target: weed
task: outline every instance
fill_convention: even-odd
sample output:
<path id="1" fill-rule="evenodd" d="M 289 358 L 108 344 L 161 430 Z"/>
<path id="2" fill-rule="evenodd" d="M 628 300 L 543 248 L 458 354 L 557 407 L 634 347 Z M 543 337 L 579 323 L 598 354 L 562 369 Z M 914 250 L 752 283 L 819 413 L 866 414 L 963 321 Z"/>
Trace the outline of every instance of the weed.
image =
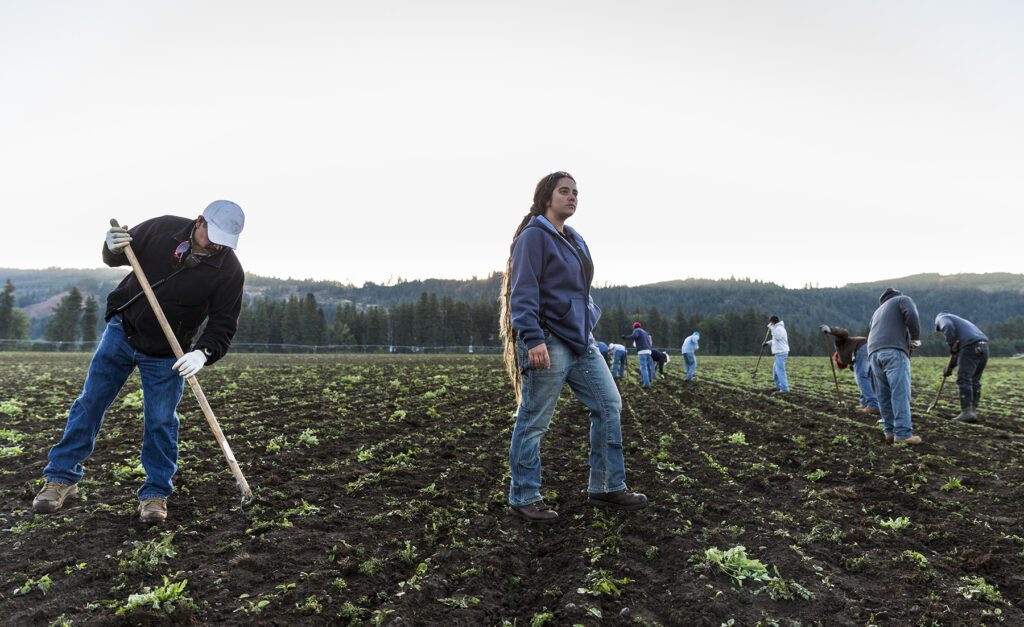
<path id="1" fill-rule="evenodd" d="M 909 517 L 900 516 L 895 519 L 891 518 L 879 521 L 879 524 L 883 527 L 891 529 L 895 531 L 901 530 L 911 525 Z"/>
<path id="2" fill-rule="evenodd" d="M 946 483 L 940 487 L 941 491 L 947 492 L 955 490 L 962 491 L 965 489 L 960 479 L 952 476 L 948 478 Z"/>
<path id="3" fill-rule="evenodd" d="M 816 470 L 804 476 L 807 480 L 812 482 L 816 482 L 829 475 L 830 473 L 829 471 L 821 469 L 816 469 Z"/>
<path id="4" fill-rule="evenodd" d="M 747 445 L 745 434 L 742 432 L 737 432 L 728 436 L 728 441 L 733 444 L 740 445 Z"/>
<path id="5" fill-rule="evenodd" d="M 577 589 L 577 593 L 594 596 L 607 595 L 618 597 L 623 593 L 620 587 L 630 584 L 634 581 L 627 578 L 615 578 L 611 576 L 609 572 L 603 569 L 596 569 L 588 572 L 585 577 L 585 586 Z"/>
<path id="6" fill-rule="evenodd" d="M 45 595 L 54 583 L 47 573 L 38 579 L 29 579 L 21 586 L 13 591 L 13 595 L 23 595 L 27 594 L 33 590 L 39 590 Z"/>
<path id="7" fill-rule="evenodd" d="M 123 395 L 120 407 L 123 409 L 142 409 L 144 405 L 143 390 L 139 389 L 139 390 Z"/>
<path id="8" fill-rule="evenodd" d="M 154 588 L 144 587 L 142 593 L 130 595 L 124 605 L 117 610 L 116 614 L 123 614 L 131 612 L 140 607 L 149 606 L 156 610 L 162 610 L 168 614 L 172 614 L 178 606 L 194 609 L 198 609 L 193 600 L 183 593 L 189 580 L 185 579 L 179 582 L 171 582 L 167 576 L 163 576 L 164 585 Z"/>
<path id="9" fill-rule="evenodd" d="M 300 613 L 317 615 L 321 614 L 324 608 L 321 598 L 315 595 L 311 595 L 306 600 L 301 603 L 296 603 L 295 606 L 299 611 Z"/>
<path id="10" fill-rule="evenodd" d="M 772 580 L 766 566 L 760 561 L 747 556 L 745 547 L 741 545 L 723 551 L 715 547 L 707 549 L 702 558 L 698 558 L 696 569 L 701 570 L 711 570 L 715 569 L 728 575 L 737 585 L 742 587 L 744 581 L 749 579 L 756 581 L 767 581 Z"/>
<path id="11" fill-rule="evenodd" d="M 897 559 L 910 562 L 922 569 L 926 568 L 928 564 L 927 558 L 921 553 L 910 550 L 905 550 Z"/>
<path id="12" fill-rule="evenodd" d="M 957 587 L 957 592 L 961 594 L 965 599 L 984 601 L 993 604 L 1007 604 L 999 591 L 994 585 L 987 583 L 983 577 L 961 577 L 960 582 L 965 585 Z"/>
<path id="13" fill-rule="evenodd" d="M 469 596 L 458 598 L 440 598 L 436 600 L 441 603 L 450 607 L 460 609 L 467 609 L 478 604 L 482 601 L 477 597 Z"/>
<path id="14" fill-rule="evenodd" d="M 172 544 L 175 533 L 167 533 L 157 540 L 139 541 L 132 541 L 133 549 L 123 553 L 123 557 L 118 564 L 121 569 L 132 568 L 151 572 L 157 567 L 167 563 L 167 560 L 175 556 L 176 552 Z M 121 556 L 123 552 L 119 551 L 117 555 Z"/>
<path id="15" fill-rule="evenodd" d="M 236 613 L 240 611 L 249 614 L 260 614 L 270 603 L 269 599 L 260 599 L 256 601 L 249 600 L 250 595 L 246 594 L 243 594 L 238 598 L 247 604 L 240 606 L 232 612 Z"/>
<path id="16" fill-rule="evenodd" d="M 308 428 L 301 433 L 298 439 L 299 444 L 306 447 L 314 447 L 320 444 L 316 429 Z"/>
<path id="17" fill-rule="evenodd" d="M 533 615 L 530 621 L 530 627 L 541 627 L 550 622 L 554 622 L 555 618 L 554 614 L 550 612 L 545 611 Z"/>
<path id="18" fill-rule="evenodd" d="M 370 558 L 358 565 L 358 572 L 370 576 L 378 574 L 383 570 L 384 562 L 378 558 Z"/>
<path id="19" fill-rule="evenodd" d="M 0 447 L 0 458 L 9 457 L 13 457 L 22 454 L 24 451 L 23 447 L 19 446 L 10 446 L 8 447 Z"/>
<path id="20" fill-rule="evenodd" d="M 23 411 L 24 403 L 14 398 L 13 398 L 0 402 L 0 413 L 6 414 L 10 416 L 15 416 L 20 415 Z"/>

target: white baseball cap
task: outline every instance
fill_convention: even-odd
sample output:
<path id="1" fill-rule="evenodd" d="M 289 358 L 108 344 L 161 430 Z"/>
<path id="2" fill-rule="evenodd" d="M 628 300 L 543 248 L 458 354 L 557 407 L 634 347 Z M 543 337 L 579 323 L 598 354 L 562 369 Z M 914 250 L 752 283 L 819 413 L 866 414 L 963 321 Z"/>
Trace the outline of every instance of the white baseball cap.
<path id="1" fill-rule="evenodd" d="M 202 215 L 207 222 L 208 236 L 211 242 L 232 248 L 237 249 L 238 238 L 244 226 L 245 217 L 241 208 L 233 202 L 225 200 L 216 200 L 207 206 Z"/>

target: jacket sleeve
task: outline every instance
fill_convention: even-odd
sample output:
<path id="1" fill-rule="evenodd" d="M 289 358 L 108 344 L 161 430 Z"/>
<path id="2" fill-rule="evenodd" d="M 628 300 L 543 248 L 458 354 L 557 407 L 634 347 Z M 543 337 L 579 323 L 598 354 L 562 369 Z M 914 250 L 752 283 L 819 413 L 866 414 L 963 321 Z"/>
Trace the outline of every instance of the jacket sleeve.
<path id="1" fill-rule="evenodd" d="M 905 298 L 901 304 L 901 308 L 906 325 L 910 335 L 911 340 L 920 340 L 920 331 L 921 331 L 919 314 L 915 304 L 910 298 Z"/>
<path id="2" fill-rule="evenodd" d="M 940 330 L 944 336 L 946 342 L 949 346 L 951 351 L 957 339 L 957 336 L 955 324 L 947 317 L 942 317 L 939 326 Z"/>
<path id="3" fill-rule="evenodd" d="M 228 351 L 232 340 L 237 330 L 243 295 L 244 273 L 240 267 L 227 280 L 221 288 L 215 291 L 210 301 L 207 324 L 201 336 L 194 344 L 194 349 L 202 349 L 208 353 L 207 365 L 213 364 L 224 356 Z"/>
<path id="4" fill-rule="evenodd" d="M 543 263 L 543 234 L 540 229 L 532 228 L 522 232 L 513 245 L 512 258 L 510 306 L 512 325 L 529 350 L 544 343 L 544 332 L 541 324 L 540 307 L 540 280 Z"/>
<path id="5" fill-rule="evenodd" d="M 845 340 L 849 338 L 849 332 L 847 329 L 840 327 L 832 326 L 830 331 L 831 335 L 835 336 L 839 340 Z"/>

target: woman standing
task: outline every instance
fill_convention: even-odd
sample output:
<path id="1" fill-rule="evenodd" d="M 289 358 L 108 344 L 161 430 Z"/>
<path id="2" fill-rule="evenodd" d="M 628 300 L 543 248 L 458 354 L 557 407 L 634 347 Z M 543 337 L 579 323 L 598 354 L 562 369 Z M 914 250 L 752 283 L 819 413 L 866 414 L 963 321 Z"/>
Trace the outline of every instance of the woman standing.
<path id="1" fill-rule="evenodd" d="M 511 476 L 509 502 L 513 513 L 531 522 L 551 523 L 558 515 L 542 501 L 540 443 L 547 430 L 563 385 L 567 382 L 574 393 L 590 410 L 589 502 L 596 506 L 633 510 L 646 506 L 647 496 L 626 490 L 620 419 L 621 398 L 610 373 L 598 351 L 592 331 L 601 313 L 590 297 L 594 266 L 583 238 L 564 223 L 576 212 L 578 192 L 574 178 L 566 172 L 554 172 L 537 183 L 532 206 L 516 231 L 504 277 L 501 298 L 501 333 L 505 346 L 505 365 L 516 390 L 519 405 L 509 453 Z"/>

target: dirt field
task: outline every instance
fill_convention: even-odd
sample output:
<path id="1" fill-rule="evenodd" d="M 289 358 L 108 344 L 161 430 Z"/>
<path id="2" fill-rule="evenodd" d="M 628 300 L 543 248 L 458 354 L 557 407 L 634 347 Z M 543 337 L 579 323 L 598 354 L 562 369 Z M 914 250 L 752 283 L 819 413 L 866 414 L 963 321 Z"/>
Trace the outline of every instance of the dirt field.
<path id="1" fill-rule="evenodd" d="M 243 510 L 232 477 L 187 387 L 182 407 L 181 465 L 166 525 L 146 528 L 135 517 L 141 414 L 138 377 L 133 377 L 109 412 L 78 496 L 56 515 L 35 516 L 30 509 L 49 447 L 57 441 L 85 373 L 89 355 L 0 354 L 0 613 L 10 625 L 93 624 L 572 624 L 713 625 L 1024 624 L 1024 540 L 1021 499 L 1024 488 L 1024 361 L 994 360 L 986 373 L 981 425 L 954 424 L 956 385 L 948 381 L 939 410 L 927 415 L 944 360 L 914 358 L 915 428 L 927 443 L 919 447 L 885 446 L 875 418 L 857 413 L 851 373 L 841 372 L 841 407 L 824 357 L 790 360 L 791 395 L 770 394 L 770 363 L 761 362 L 757 383 L 751 383 L 752 358 L 701 358 L 697 383 L 683 383 L 676 358 L 669 365 L 670 376 L 645 393 L 632 375 L 621 385 L 629 486 L 650 496 L 651 506 L 636 514 L 605 513 L 585 504 L 588 418 L 566 391 L 543 447 L 545 499 L 560 512 L 560 523 L 541 529 L 508 516 L 507 455 L 515 400 L 494 357 L 233 356 L 201 373 L 200 380 L 258 500 Z"/>

